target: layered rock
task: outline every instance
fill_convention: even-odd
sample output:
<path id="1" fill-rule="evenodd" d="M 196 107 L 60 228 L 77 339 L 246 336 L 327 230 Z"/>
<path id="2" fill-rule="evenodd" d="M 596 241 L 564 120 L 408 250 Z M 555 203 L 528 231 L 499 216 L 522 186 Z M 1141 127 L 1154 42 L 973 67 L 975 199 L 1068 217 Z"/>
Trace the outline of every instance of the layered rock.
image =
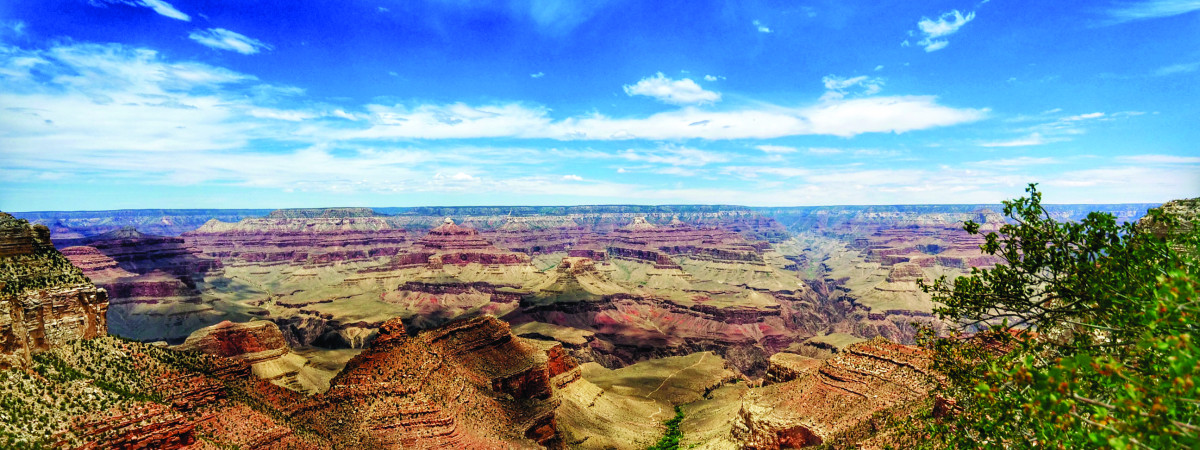
<path id="1" fill-rule="evenodd" d="M 393 256 L 409 245 L 409 234 L 406 230 L 394 227 L 386 220 L 361 209 L 333 209 L 329 210 L 283 210 L 272 212 L 268 217 L 247 219 L 234 223 L 212 220 L 195 230 L 183 233 L 183 237 L 192 245 L 203 250 L 205 254 L 233 263 L 267 263 L 282 262 L 320 264 Z"/>
<path id="2" fill-rule="evenodd" d="M 121 268 L 134 273 L 148 273 L 154 271 L 161 271 L 180 277 L 188 277 L 216 270 L 221 267 L 219 262 L 200 253 L 198 249 L 189 246 L 183 238 L 176 237 L 148 235 L 131 228 L 124 228 L 88 238 L 55 240 L 55 244 L 60 248 L 86 245 L 116 261 Z"/>
<path id="3" fill-rule="evenodd" d="M 822 365 L 822 361 L 818 359 L 787 352 L 781 352 L 775 354 L 770 357 L 764 381 L 764 384 L 781 383 L 793 380 L 807 375 Z"/>
<path id="4" fill-rule="evenodd" d="M 914 412 L 920 402 L 925 399 L 937 380 L 929 370 L 930 355 L 922 349 L 892 343 L 882 339 L 875 339 L 850 346 L 842 353 L 796 379 L 751 391 L 743 400 L 731 430 L 731 438 L 745 448 L 770 449 L 803 447 L 818 444 L 849 445 L 872 436 L 883 418 L 879 415 L 902 416 Z"/>
<path id="5" fill-rule="evenodd" d="M 29 365 L 32 355 L 60 346 L 70 341 L 93 338 L 107 334 L 106 312 L 108 307 L 107 293 L 89 282 L 81 270 L 71 265 L 69 261 L 51 245 L 49 230 L 42 226 L 34 226 L 0 212 L 0 368 Z"/>
<path id="6" fill-rule="evenodd" d="M 313 393 L 323 391 L 329 386 L 321 383 L 321 375 L 316 368 L 310 367 L 306 358 L 291 351 L 279 328 L 273 321 L 255 321 L 242 323 L 224 322 L 197 330 L 191 334 L 184 343 L 175 348 L 181 351 L 199 351 L 206 354 L 243 362 L 249 365 L 254 375 L 280 386 L 304 393 Z"/>
<path id="7" fill-rule="evenodd" d="M 464 265 L 474 263 L 488 265 L 504 265 L 525 264 L 530 261 L 527 254 L 503 251 L 494 246 L 474 229 L 457 225 L 447 217 L 442 225 L 429 231 L 427 235 L 414 243 L 413 254 L 429 254 L 425 262 L 432 267 L 439 267 L 443 264 L 456 265 Z"/>
<path id="8" fill-rule="evenodd" d="M 318 432 L 362 447 L 383 448 L 484 447 L 554 445 L 558 440 L 554 417 L 558 401 L 552 397 L 549 358 L 539 347 L 512 335 L 507 324 L 492 317 L 481 317 L 456 322 L 412 336 L 408 335 L 401 321 L 393 320 L 384 324 L 372 346 L 349 363 L 345 371 L 336 377 L 327 393 L 314 397 L 297 410 L 296 417 Z"/>

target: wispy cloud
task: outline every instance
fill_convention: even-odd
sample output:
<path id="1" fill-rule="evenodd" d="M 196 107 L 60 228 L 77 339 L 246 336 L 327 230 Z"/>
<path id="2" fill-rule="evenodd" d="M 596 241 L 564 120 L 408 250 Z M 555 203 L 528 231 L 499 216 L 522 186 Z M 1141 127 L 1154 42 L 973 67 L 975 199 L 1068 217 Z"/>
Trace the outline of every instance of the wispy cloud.
<path id="1" fill-rule="evenodd" d="M 823 98 L 828 99 L 841 98 L 854 89 L 858 89 L 858 93 L 865 95 L 872 95 L 881 91 L 883 87 L 884 83 L 883 79 L 878 77 L 869 77 L 865 75 L 848 78 L 836 76 L 831 74 L 822 78 L 822 82 L 827 91 Z"/>
<path id="2" fill-rule="evenodd" d="M 1118 160 L 1124 162 L 1138 164 L 1200 164 L 1200 157 L 1194 156 L 1183 156 L 1155 154 L 1148 154 L 1146 155 L 1136 155 L 1119 157 Z"/>
<path id="3" fill-rule="evenodd" d="M 828 100 L 787 106 L 758 101 L 720 110 L 684 106 L 656 114 L 612 117 L 596 113 L 555 117 L 549 107 L 526 103 L 369 105 L 315 103 L 299 88 L 269 85 L 250 75 L 207 64 L 171 59 L 145 48 L 67 42 L 41 50 L 10 49 L 0 55 L 0 103 L 7 109 L 0 119 L 0 178 L 9 183 L 25 182 L 44 173 L 63 177 L 102 173 L 102 179 L 185 186 L 201 184 L 338 192 L 441 192 L 570 193 L 561 195 L 655 201 L 713 201 L 721 196 L 698 198 L 703 190 L 669 190 L 594 180 L 587 164 L 546 162 L 591 159 L 634 165 L 628 171 L 686 176 L 712 176 L 731 163 L 762 163 L 775 156 L 798 153 L 794 148 L 763 143 L 754 156 L 742 153 L 757 142 L 735 144 L 736 151 L 717 151 L 687 139 L 710 140 L 768 138 L 802 135 L 852 136 L 863 133 L 904 132 L 968 122 L 985 117 L 987 110 L 951 108 L 938 103 L 936 97 L 904 96 Z M 538 145 L 523 149 L 520 143 L 490 148 L 491 137 L 594 142 L 601 150 L 567 152 Z M 763 177 L 802 177 L 802 170 L 774 164 L 753 171 Z M 778 195 L 728 187 L 743 199 L 761 198 L 765 201 L 790 201 L 782 190 Z M 610 140 L 630 140 L 630 147 L 615 149 Z"/>
<path id="4" fill-rule="evenodd" d="M 262 50 L 272 50 L 271 46 L 258 40 L 243 35 L 232 31 L 221 28 L 211 28 L 206 30 L 197 30 L 190 33 L 188 37 L 193 40 L 203 45 L 216 49 L 234 51 L 246 55 L 259 53 Z"/>
<path id="5" fill-rule="evenodd" d="M 1021 157 L 980 161 L 973 163 L 980 166 L 993 167 L 997 166 L 1006 167 L 1024 166 L 1037 165 L 1056 164 L 1060 161 L 1051 157 L 1035 157 L 1023 156 Z"/>
<path id="6" fill-rule="evenodd" d="M 1127 22 L 1160 18 L 1189 13 L 1200 9 L 1200 0 L 1144 0 L 1142 1 L 1122 1 L 1114 3 L 1112 7 L 1106 11 L 1107 19 L 1102 25 L 1113 25 Z"/>
<path id="7" fill-rule="evenodd" d="M 1154 73 L 1155 76 L 1167 76 L 1194 72 L 1200 69 L 1200 62 L 1194 62 L 1190 63 L 1183 63 L 1166 66 L 1157 69 Z"/>
<path id="8" fill-rule="evenodd" d="M 1039 133 L 1033 133 L 1028 136 L 1011 140 L 985 142 L 978 144 L 983 147 L 1018 147 L 1043 145 L 1054 141 L 1046 138 Z"/>
<path id="9" fill-rule="evenodd" d="M 160 0 L 89 0 L 89 3 L 96 6 L 102 6 L 106 4 L 122 4 L 149 8 L 161 15 L 170 18 L 185 21 L 190 21 L 191 19 L 189 15 L 180 11 L 166 1 Z"/>
<path id="10" fill-rule="evenodd" d="M 771 33 L 774 31 L 758 20 L 752 20 L 752 24 L 758 32 L 763 33 Z"/>
<path id="11" fill-rule="evenodd" d="M 959 10 L 952 10 L 941 15 L 934 20 L 924 16 L 918 23 L 918 28 L 924 38 L 916 43 L 924 48 L 926 52 L 932 52 L 944 48 L 949 44 L 948 40 L 939 39 L 953 34 L 975 18 L 975 12 L 970 12 L 964 16 Z"/>
<path id="12" fill-rule="evenodd" d="M 773 154 L 779 154 L 794 153 L 798 151 L 797 149 L 793 147 L 774 145 L 760 145 L 756 147 L 756 148 L 766 153 Z"/>
<path id="13" fill-rule="evenodd" d="M 634 162 L 642 162 L 675 166 L 685 166 L 698 167 L 710 164 L 726 162 L 732 158 L 726 154 L 684 147 L 679 148 L 669 147 L 657 150 L 637 150 L 631 149 L 616 153 L 617 157 Z"/>
<path id="14" fill-rule="evenodd" d="M 832 155 L 839 154 L 843 153 L 843 150 L 835 148 L 823 147 L 814 147 L 807 150 L 808 153 L 814 155 Z"/>
<path id="15" fill-rule="evenodd" d="M 677 105 L 708 103 L 718 102 L 722 96 L 718 93 L 705 90 L 688 77 L 677 81 L 667 77 L 660 71 L 654 76 L 644 78 L 635 84 L 624 86 L 624 91 L 631 96 L 639 95 L 652 97 L 662 102 Z"/>
<path id="16" fill-rule="evenodd" d="M 847 137 L 865 133 L 893 132 L 900 133 L 976 121 L 986 117 L 988 110 L 953 108 L 941 105 L 931 96 L 895 96 L 827 100 L 808 107 L 787 107 L 762 103 L 751 109 L 709 111 L 688 107 L 641 117 L 615 118 L 597 114 L 554 120 L 545 107 L 532 107 L 516 103 L 477 106 L 458 103 L 446 105 L 425 104 L 416 107 L 368 105 L 372 124 L 368 129 L 343 131 L 340 138 L 375 139 L 438 139 L 499 137 L 544 138 L 563 140 L 630 140 L 634 139 L 667 140 L 696 138 L 710 140 L 758 138 L 763 139 L 803 135 L 830 135 Z"/>
<path id="17" fill-rule="evenodd" d="M 530 73 L 530 77 L 536 79 L 544 77 L 545 75 L 544 73 L 539 71 L 539 72 L 531 74 Z"/>

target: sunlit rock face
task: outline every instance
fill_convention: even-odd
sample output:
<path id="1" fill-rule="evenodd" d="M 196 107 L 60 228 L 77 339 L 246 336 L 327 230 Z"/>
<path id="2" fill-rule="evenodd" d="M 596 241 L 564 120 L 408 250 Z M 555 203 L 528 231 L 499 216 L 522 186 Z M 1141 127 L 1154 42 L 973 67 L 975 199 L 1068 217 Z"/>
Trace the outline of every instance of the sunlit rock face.
<path id="1" fill-rule="evenodd" d="M 553 361 L 542 348 L 512 335 L 507 324 L 492 317 L 482 317 L 452 323 L 411 336 L 407 334 L 402 322 L 395 320 L 385 323 L 371 347 L 349 362 L 345 371 L 336 377 L 327 393 L 311 398 L 297 409 L 295 417 L 316 431 L 334 437 L 341 442 L 354 442 L 364 448 L 467 448 L 554 445 L 558 442 L 554 413 L 559 401 L 552 395 L 551 366 L 558 376 L 567 369 L 562 361 Z"/>
<path id="2" fill-rule="evenodd" d="M 929 369 L 930 356 L 926 350 L 895 344 L 879 338 L 850 346 L 837 356 L 826 361 L 814 370 L 807 367 L 797 378 L 751 391 L 744 397 L 731 429 L 731 438 L 745 447 L 763 449 L 795 448 L 820 444 L 851 445 L 873 435 L 881 418 L 874 416 L 884 411 L 897 417 L 911 414 L 927 396 L 937 380 Z"/>
<path id="3" fill-rule="evenodd" d="M 32 355 L 58 347 L 72 341 L 90 339 L 107 334 L 106 312 L 108 308 L 107 292 L 88 281 L 81 270 L 75 267 L 51 245 L 49 230 L 43 226 L 33 225 L 0 212 L 0 368 L 28 366 Z"/>

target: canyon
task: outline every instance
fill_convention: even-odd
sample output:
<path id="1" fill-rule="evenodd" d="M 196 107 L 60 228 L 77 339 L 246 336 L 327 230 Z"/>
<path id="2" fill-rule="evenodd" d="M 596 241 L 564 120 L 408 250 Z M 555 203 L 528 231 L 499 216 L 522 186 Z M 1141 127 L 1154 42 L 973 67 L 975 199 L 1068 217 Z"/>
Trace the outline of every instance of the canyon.
<path id="1" fill-rule="evenodd" d="M 0 370 L 0 414 L 29 421 L 0 426 L 0 445 L 20 442 L 69 447 L 246 448 L 645 448 L 663 436 L 663 422 L 680 413 L 684 447 L 773 449 L 818 445 L 875 448 L 905 444 L 888 426 L 933 409 L 929 391 L 939 382 L 926 350 L 913 345 L 918 325 L 942 329 L 917 281 L 963 274 L 1001 262 L 980 252 L 981 238 L 962 231 L 966 219 L 995 231 L 1005 220 L 988 205 L 914 207 L 751 208 L 712 206 L 646 206 L 423 208 L 340 208 L 249 211 L 160 210 L 0 215 Z M 1073 218 L 1090 206 L 1062 206 L 1051 213 Z M 1121 213 L 1139 206 L 1105 205 Z"/>

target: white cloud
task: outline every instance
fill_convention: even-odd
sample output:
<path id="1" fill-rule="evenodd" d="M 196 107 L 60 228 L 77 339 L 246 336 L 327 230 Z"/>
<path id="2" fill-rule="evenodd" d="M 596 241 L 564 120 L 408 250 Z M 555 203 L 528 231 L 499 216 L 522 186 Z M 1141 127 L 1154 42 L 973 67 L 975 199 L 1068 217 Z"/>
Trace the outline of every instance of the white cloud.
<path id="1" fill-rule="evenodd" d="M 946 40 L 939 40 L 930 42 L 926 41 L 922 44 L 926 52 L 931 52 L 939 50 L 945 48 L 950 43 Z"/>
<path id="2" fill-rule="evenodd" d="M 546 75 L 542 72 L 536 72 L 538 73 L 530 74 L 531 79 L 532 78 L 536 78 L 535 79 L 544 77 Z"/>
<path id="3" fill-rule="evenodd" d="M 985 117 L 987 110 L 948 108 L 932 97 L 879 97 L 826 100 L 793 106 L 749 101 L 746 106 L 714 111 L 689 106 L 647 116 L 609 117 L 600 114 L 554 117 L 548 107 L 515 103 L 490 104 L 336 105 L 310 103 L 301 89 L 263 84 L 252 76 L 197 62 L 170 60 L 151 50 L 121 46 L 65 43 L 43 50 L 5 49 L 0 56 L 0 104 L 7 108 L 0 118 L 0 179 L 10 186 L 32 180 L 61 179 L 182 186 L 201 184 L 315 192 L 407 194 L 443 198 L 429 193 L 478 196 L 482 193 L 502 193 L 514 199 L 550 195 L 568 199 L 662 203 L 816 204 L 991 202 L 1020 195 L 1025 182 L 1057 180 L 1055 202 L 1162 200 L 1198 192 L 1195 156 L 1139 155 L 1111 160 L 1136 168 L 1100 167 L 1060 174 L 1057 170 L 1036 174 L 1047 158 L 1021 157 L 966 164 L 947 169 L 859 168 L 848 166 L 791 167 L 767 162 L 792 148 L 763 144 L 758 155 L 739 153 L 760 142 L 732 143 L 740 152 L 724 152 L 697 146 L 630 143 L 649 147 L 615 151 L 473 146 L 453 139 L 497 137 L 573 140 L 649 139 L 746 139 L 806 135 L 852 136 L 863 133 L 910 131 L 967 122 Z M 576 173 L 583 157 L 600 170 L 613 170 L 632 184 L 586 179 Z M 1093 113 L 1045 119 L 1070 128 L 1131 113 Z M 860 151 L 801 147 L 799 152 L 858 156 Z M 709 177 L 722 179 L 720 188 L 709 187 Z M 702 177 L 687 180 L 653 174 Z"/>
<path id="4" fill-rule="evenodd" d="M 802 135 L 831 135 L 847 137 L 865 133 L 891 132 L 898 133 L 976 121 L 987 116 L 987 109 L 959 109 L 939 105 L 931 96 L 896 96 L 852 99 L 829 99 L 807 107 L 787 107 L 759 103 L 755 109 L 708 111 L 688 107 L 637 118 L 614 118 L 596 114 L 553 120 L 545 107 L 530 107 L 516 103 L 476 106 L 459 103 L 444 105 L 421 105 L 416 107 L 368 105 L 372 126 L 366 129 L 331 132 L 344 139 L 436 139 L 506 137 L 569 140 L 627 140 L 634 139 L 667 140 L 695 138 L 713 140 L 756 138 L 764 139 Z"/>
<path id="5" fill-rule="evenodd" d="M 1194 62 L 1192 63 L 1184 63 L 1171 65 L 1160 68 L 1155 71 L 1153 75 L 1160 76 L 1167 76 L 1179 74 L 1195 72 L 1195 71 L 1200 70 L 1200 62 Z"/>
<path id="6" fill-rule="evenodd" d="M 1002 141 L 995 141 L 980 143 L 979 145 L 983 147 L 1013 147 L 1032 146 L 1043 145 L 1054 141 L 1052 140 L 1048 140 L 1038 133 L 1033 133 L 1028 136 L 1012 140 Z"/>
<path id="7" fill-rule="evenodd" d="M 835 148 L 821 147 L 814 147 L 807 150 L 808 153 L 814 155 L 830 155 L 839 154 L 843 153 L 843 150 Z"/>
<path id="8" fill-rule="evenodd" d="M 797 149 L 793 147 L 774 145 L 760 145 L 756 147 L 756 148 L 766 153 L 775 154 L 795 153 Z"/>
<path id="9" fill-rule="evenodd" d="M 141 0 L 142 4 L 152 9 L 159 14 L 167 17 L 184 21 L 190 21 L 190 17 L 186 14 L 181 12 L 165 1 L 159 0 Z"/>
<path id="10" fill-rule="evenodd" d="M 1138 2 L 1122 2 L 1107 11 L 1108 19 L 1104 24 L 1111 25 L 1127 22 L 1160 18 L 1189 13 L 1200 9 L 1200 0 L 1146 0 Z"/>
<path id="11" fill-rule="evenodd" d="M 943 39 L 939 40 L 938 39 L 955 33 L 966 24 L 975 18 L 975 12 L 970 12 L 964 15 L 956 9 L 951 11 L 944 13 L 934 20 L 924 16 L 918 23 L 918 28 L 924 36 L 922 40 L 918 41 L 917 45 L 924 47 L 926 52 L 932 52 L 946 47 L 949 42 Z"/>
<path id="12" fill-rule="evenodd" d="M 1100 112 L 1092 112 L 1094 113 L 1089 113 L 1072 116 L 1065 117 L 1060 119 L 1061 121 L 1068 122 L 1074 122 L 1104 117 L 1106 113 Z"/>
<path id="13" fill-rule="evenodd" d="M 715 163 L 729 162 L 730 157 L 724 154 L 684 147 L 685 148 L 666 148 L 652 151 L 628 149 L 617 153 L 617 157 L 630 161 L 679 166 L 699 167 Z"/>
<path id="14" fill-rule="evenodd" d="M 1147 154 L 1145 155 L 1138 155 L 1119 157 L 1118 160 L 1126 163 L 1143 164 L 1200 164 L 1200 157 L 1194 156 L 1184 156 L 1153 154 Z"/>
<path id="15" fill-rule="evenodd" d="M 885 68 L 884 67 L 883 65 L 877 65 L 874 69 L 874 71 L 879 71 Z"/>
<path id="16" fill-rule="evenodd" d="M 973 163 L 982 166 L 999 166 L 1004 167 L 1037 165 L 1054 164 L 1060 162 L 1054 158 L 1048 157 L 1035 157 L 1023 156 L 1021 157 L 991 160 L 984 160 Z"/>
<path id="17" fill-rule="evenodd" d="M 714 82 L 712 81 L 724 80 L 727 78 L 723 76 L 705 75 L 704 78 L 707 81 Z"/>
<path id="18" fill-rule="evenodd" d="M 147 7 L 159 14 L 166 17 L 184 21 L 191 21 L 190 16 L 180 11 L 165 1 L 161 0 L 90 0 L 91 5 L 102 6 L 106 3 L 113 4 L 123 4 L 133 6 Z"/>
<path id="19" fill-rule="evenodd" d="M 272 50 L 271 46 L 262 42 L 235 32 L 221 28 L 211 28 L 206 30 L 197 30 L 190 33 L 188 37 L 197 42 L 210 48 L 233 51 L 246 55 L 258 53 L 261 50 Z"/>
<path id="20" fill-rule="evenodd" d="M 757 31 L 761 33 L 772 33 L 773 30 L 768 27 L 762 23 L 758 20 L 753 20 L 751 25 L 755 26 Z"/>
<path id="21" fill-rule="evenodd" d="M 833 74 L 823 77 L 822 81 L 825 87 L 828 91 L 823 98 L 842 98 L 853 88 L 861 88 L 860 93 L 864 95 L 872 95 L 881 91 L 884 84 L 883 79 L 876 77 L 869 77 L 865 75 L 849 78 L 840 77 Z"/>
<path id="22" fill-rule="evenodd" d="M 0 36 L 7 34 L 11 34 L 15 36 L 21 36 L 25 34 L 25 29 L 27 25 L 24 21 L 16 20 L 18 21 L 0 21 Z"/>
<path id="23" fill-rule="evenodd" d="M 771 175 L 784 178 L 791 178 L 811 175 L 813 171 L 803 168 L 771 166 L 727 166 L 722 169 L 721 173 L 732 174 L 745 178 L 756 178 L 762 175 Z"/>
<path id="24" fill-rule="evenodd" d="M 721 94 L 705 90 L 689 78 L 675 80 L 666 77 L 662 72 L 658 72 L 655 76 L 644 78 L 634 85 L 625 85 L 624 90 L 629 96 L 640 95 L 652 97 L 666 103 L 680 105 L 706 103 L 714 103 L 720 100 Z"/>

